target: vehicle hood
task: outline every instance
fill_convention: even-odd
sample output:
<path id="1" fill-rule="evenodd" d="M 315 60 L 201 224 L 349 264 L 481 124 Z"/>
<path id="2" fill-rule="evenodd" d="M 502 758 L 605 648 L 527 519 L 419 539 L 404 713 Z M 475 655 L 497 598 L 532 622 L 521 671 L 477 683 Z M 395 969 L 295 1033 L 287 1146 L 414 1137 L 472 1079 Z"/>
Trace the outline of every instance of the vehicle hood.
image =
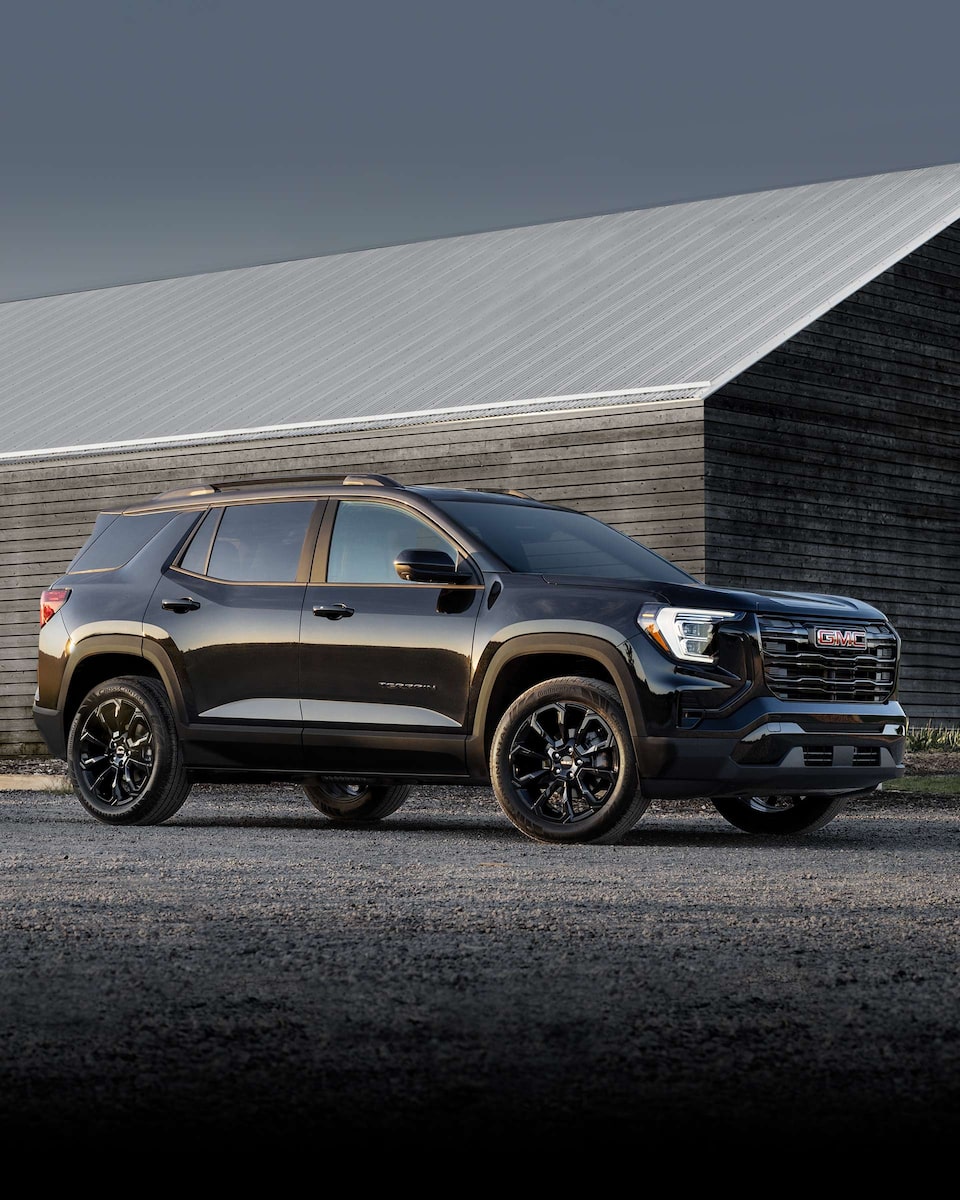
<path id="1" fill-rule="evenodd" d="M 832 594 L 778 591 L 751 591 L 720 589 L 694 583 L 687 585 L 646 580 L 612 579 L 581 576 L 544 576 L 545 581 L 554 586 L 607 591 L 617 589 L 665 604 L 780 615 L 821 617 L 834 620 L 886 621 L 886 616 L 878 609 L 856 598 Z"/>

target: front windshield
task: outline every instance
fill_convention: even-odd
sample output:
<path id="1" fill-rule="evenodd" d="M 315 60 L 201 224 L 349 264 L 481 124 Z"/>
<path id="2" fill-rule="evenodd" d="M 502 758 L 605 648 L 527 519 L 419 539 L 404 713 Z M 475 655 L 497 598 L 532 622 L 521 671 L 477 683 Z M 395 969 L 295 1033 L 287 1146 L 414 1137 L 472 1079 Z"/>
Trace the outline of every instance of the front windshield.
<path id="1" fill-rule="evenodd" d="M 573 511 L 508 503 L 444 499 L 433 502 L 485 545 L 514 571 L 550 575 L 570 575 L 649 580 L 687 584 L 695 581 L 691 576 L 631 538 L 596 519 Z"/>

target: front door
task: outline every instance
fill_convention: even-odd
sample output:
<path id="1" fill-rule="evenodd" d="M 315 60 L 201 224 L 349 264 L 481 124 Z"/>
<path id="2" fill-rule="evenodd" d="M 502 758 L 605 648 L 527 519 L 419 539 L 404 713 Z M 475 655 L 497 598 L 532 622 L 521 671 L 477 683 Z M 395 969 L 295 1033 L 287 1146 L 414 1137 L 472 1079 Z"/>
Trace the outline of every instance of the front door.
<path id="1" fill-rule="evenodd" d="M 435 776 L 465 774 L 465 732 L 474 632 L 482 594 L 480 582 L 450 586 L 400 580 L 393 562 L 404 549 L 443 550 L 458 562 L 461 552 L 424 519 L 390 502 L 343 500 L 333 514 L 326 565 L 321 562 L 306 590 L 301 621 L 301 688 L 306 766 L 320 771 L 420 774 L 426 762 Z"/>

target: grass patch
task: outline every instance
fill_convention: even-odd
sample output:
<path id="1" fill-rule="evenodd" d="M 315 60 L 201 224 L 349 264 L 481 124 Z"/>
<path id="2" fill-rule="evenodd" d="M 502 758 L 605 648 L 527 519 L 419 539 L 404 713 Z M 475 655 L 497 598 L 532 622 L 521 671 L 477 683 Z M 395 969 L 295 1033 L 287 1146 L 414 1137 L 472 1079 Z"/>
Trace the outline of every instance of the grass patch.
<path id="1" fill-rule="evenodd" d="M 924 775 L 920 776 L 906 776 L 900 779 L 884 784 L 884 790 L 913 793 L 925 795 L 943 795 L 960 796 L 960 775 Z"/>
<path id="2" fill-rule="evenodd" d="M 943 726 L 926 725 L 907 728 L 907 749 L 919 752 L 934 750 L 960 750 L 960 728 L 954 728 Z"/>

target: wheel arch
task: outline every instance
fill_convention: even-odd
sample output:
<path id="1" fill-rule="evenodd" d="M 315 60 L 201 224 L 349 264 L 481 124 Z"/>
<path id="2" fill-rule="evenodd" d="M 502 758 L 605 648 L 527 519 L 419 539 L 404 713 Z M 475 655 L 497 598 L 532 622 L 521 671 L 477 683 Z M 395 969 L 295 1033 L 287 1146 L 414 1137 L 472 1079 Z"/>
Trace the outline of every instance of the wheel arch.
<path id="1" fill-rule="evenodd" d="M 163 686 L 179 723 L 183 717 L 183 702 L 175 673 L 169 661 L 158 647 L 143 644 L 143 639 L 130 635 L 104 636 L 95 635 L 79 644 L 71 656 L 61 687 L 59 707 L 65 736 L 84 696 L 94 687 L 108 679 L 128 675 L 138 675 L 155 679 Z"/>
<path id="2" fill-rule="evenodd" d="M 516 698 L 529 688 L 552 678 L 577 675 L 602 681 L 612 685 L 619 695 L 633 739 L 644 735 L 643 716 L 639 708 L 636 685 L 625 657 L 612 643 L 585 635 L 534 634 L 521 636 L 505 643 L 494 653 L 487 666 L 480 686 L 467 754 L 474 775 L 486 773 L 490 749 L 495 728 L 503 713 Z"/>

